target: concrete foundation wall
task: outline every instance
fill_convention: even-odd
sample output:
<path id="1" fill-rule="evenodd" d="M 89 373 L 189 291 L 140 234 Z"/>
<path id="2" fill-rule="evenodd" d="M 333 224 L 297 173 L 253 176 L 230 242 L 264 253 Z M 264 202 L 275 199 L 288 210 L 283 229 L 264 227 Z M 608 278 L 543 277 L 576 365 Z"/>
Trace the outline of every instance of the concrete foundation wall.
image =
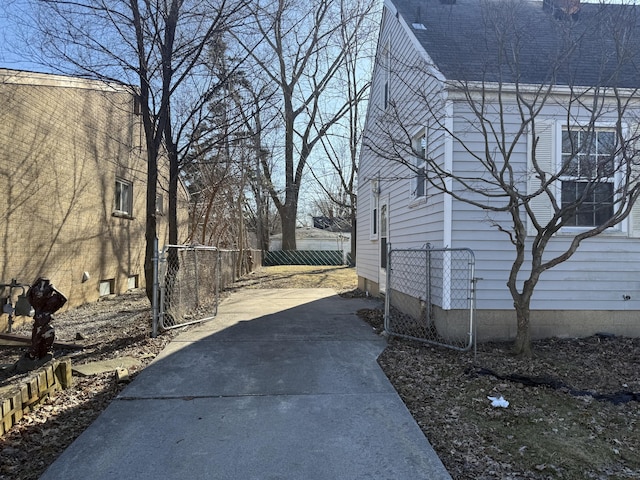
<path id="1" fill-rule="evenodd" d="M 531 331 L 533 340 L 553 337 L 568 338 L 586 337 L 599 333 L 604 333 L 630 337 L 640 337 L 640 311 L 549 310 L 536 310 L 531 312 Z M 475 310 L 474 317 L 478 342 L 513 340 L 517 329 L 515 310 L 484 310 Z M 445 310 L 432 304 L 431 314 L 438 333 L 446 338 L 463 339 L 468 331 L 469 310 Z M 393 292 L 394 306 L 404 313 L 416 317 L 421 316 L 425 307 L 419 299 Z M 374 296 L 378 295 L 378 286 L 366 278 L 358 277 L 358 288 L 368 292 Z"/>
<path id="2" fill-rule="evenodd" d="M 564 310 L 536 310 L 531 312 L 531 331 L 533 340 L 553 337 L 568 338 L 577 338 L 590 336 L 599 333 L 604 333 L 630 337 L 640 337 L 640 311 L 624 311 Z M 476 316 L 478 341 L 507 340 L 515 338 L 517 328 L 515 311 L 502 311 L 476 310 Z"/>
<path id="3" fill-rule="evenodd" d="M 379 296 L 379 287 L 378 283 L 371 280 L 362 276 L 358 276 L 358 289 L 367 293 L 372 296 Z"/>

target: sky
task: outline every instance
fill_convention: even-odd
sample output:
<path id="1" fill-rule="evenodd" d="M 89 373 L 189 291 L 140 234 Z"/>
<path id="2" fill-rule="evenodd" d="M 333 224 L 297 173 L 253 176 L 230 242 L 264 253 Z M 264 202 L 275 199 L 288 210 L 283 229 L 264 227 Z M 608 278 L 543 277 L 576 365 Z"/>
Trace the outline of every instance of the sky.
<path id="1" fill-rule="evenodd" d="M 28 21 L 29 10 L 24 0 L 4 0 L 0 6 L 0 67 L 23 70 L 45 72 L 49 72 L 50 70 L 32 61 L 28 60 L 29 55 L 23 39 L 22 31 L 35 31 L 35 27 L 32 23 Z"/>

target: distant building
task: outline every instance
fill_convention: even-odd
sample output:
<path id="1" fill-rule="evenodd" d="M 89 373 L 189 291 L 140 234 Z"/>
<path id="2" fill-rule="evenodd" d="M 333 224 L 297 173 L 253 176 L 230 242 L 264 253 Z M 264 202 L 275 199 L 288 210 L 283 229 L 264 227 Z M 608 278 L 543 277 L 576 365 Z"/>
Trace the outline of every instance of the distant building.
<path id="1" fill-rule="evenodd" d="M 304 227 L 296 229 L 296 245 L 298 250 L 337 250 L 350 252 L 350 241 L 351 235 L 347 232 L 335 232 L 328 230 L 312 227 Z M 277 251 L 282 249 L 282 234 L 275 234 L 270 237 L 270 251 Z"/>
<path id="2" fill-rule="evenodd" d="M 348 219 L 341 217 L 313 216 L 313 226 L 319 229 L 326 230 L 334 232 L 351 232 L 352 227 L 351 223 Z"/>

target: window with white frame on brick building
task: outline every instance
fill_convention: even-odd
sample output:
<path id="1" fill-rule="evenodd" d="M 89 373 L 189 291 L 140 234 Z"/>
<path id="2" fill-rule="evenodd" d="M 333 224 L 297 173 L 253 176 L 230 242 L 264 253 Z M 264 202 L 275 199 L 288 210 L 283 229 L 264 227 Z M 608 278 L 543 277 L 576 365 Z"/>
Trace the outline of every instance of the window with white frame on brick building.
<path id="1" fill-rule="evenodd" d="M 114 213 L 125 216 L 132 216 L 133 198 L 133 184 L 130 182 L 116 177 L 115 186 L 115 192 Z"/>

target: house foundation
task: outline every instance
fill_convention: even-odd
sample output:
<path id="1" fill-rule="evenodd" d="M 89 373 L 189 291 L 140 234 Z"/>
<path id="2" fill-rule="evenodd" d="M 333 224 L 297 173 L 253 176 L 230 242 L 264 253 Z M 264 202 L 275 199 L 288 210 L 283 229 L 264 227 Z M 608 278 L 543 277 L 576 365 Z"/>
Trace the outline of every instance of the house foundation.
<path id="1" fill-rule="evenodd" d="M 534 340 L 556 337 L 561 338 L 578 338 L 601 334 L 630 337 L 640 337 L 640 311 L 634 310 L 623 311 L 601 310 L 531 310 L 531 335 Z M 515 310 L 476 309 L 472 315 L 478 342 L 507 341 L 515 339 L 517 326 Z M 430 323 L 435 326 L 439 335 L 451 339 L 464 339 L 469 329 L 469 310 L 465 309 L 444 310 L 439 306 L 431 304 L 429 312 Z M 425 314 L 425 306 L 423 300 L 393 291 L 394 307 L 403 313 L 421 321 Z M 379 296 L 379 284 L 368 279 L 358 276 L 358 288 L 374 296 Z"/>

